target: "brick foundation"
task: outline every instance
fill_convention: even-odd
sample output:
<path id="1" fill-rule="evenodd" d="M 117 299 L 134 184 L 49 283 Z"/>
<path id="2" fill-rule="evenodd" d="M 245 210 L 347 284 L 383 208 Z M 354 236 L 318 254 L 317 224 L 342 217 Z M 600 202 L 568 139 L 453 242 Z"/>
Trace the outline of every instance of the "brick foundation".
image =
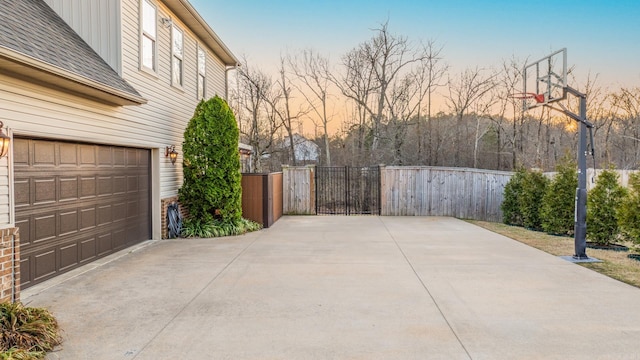
<path id="1" fill-rule="evenodd" d="M 161 235 L 162 239 L 168 239 L 168 229 L 167 214 L 168 206 L 174 202 L 178 202 L 178 196 L 161 199 L 161 230 L 162 228 Z M 179 204 L 180 213 L 182 214 L 183 219 L 186 217 L 187 211 L 184 207 Z"/>
<path id="2" fill-rule="evenodd" d="M 8 228 L 4 229 L 0 229 L 0 302 L 13 302 L 19 300 L 20 288 L 20 270 L 19 261 L 20 257 L 18 228 Z"/>

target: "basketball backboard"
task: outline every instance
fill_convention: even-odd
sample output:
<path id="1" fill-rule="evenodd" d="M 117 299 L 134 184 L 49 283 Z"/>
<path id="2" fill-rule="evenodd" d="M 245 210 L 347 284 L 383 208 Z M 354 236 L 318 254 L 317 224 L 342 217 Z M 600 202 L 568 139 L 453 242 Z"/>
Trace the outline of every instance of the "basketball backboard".
<path id="1" fill-rule="evenodd" d="M 526 109 L 529 109 L 566 99 L 567 77 L 567 52 L 565 47 L 537 61 L 528 63 L 523 70 L 523 94 L 535 94 L 538 101 L 529 101 L 525 103 Z"/>

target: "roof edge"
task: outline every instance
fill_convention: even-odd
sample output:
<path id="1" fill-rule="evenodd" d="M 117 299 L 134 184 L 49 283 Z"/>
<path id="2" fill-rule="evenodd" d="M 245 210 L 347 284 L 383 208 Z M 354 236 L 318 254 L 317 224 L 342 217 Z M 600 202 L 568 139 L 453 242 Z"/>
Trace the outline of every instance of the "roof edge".
<path id="1" fill-rule="evenodd" d="M 31 69 L 35 69 L 53 76 L 71 81 L 80 85 L 94 89 L 109 96 L 104 97 L 94 94 L 91 96 L 119 105 L 140 105 L 148 103 L 146 99 L 131 93 L 120 90 L 88 78 L 69 71 L 41 60 L 32 57 L 6 47 L 0 45 L 0 58 L 4 58 L 14 63 Z M 14 72 L 22 74 L 24 72 L 14 68 Z M 52 85 L 60 86 L 60 84 L 55 83 Z M 32 74 L 28 74 L 32 77 L 37 77 Z"/>
<path id="2" fill-rule="evenodd" d="M 240 62 L 227 46 L 202 17 L 194 7 L 190 4 L 188 0 L 161 0 L 164 4 L 197 34 L 220 58 L 226 66 L 237 66 Z"/>

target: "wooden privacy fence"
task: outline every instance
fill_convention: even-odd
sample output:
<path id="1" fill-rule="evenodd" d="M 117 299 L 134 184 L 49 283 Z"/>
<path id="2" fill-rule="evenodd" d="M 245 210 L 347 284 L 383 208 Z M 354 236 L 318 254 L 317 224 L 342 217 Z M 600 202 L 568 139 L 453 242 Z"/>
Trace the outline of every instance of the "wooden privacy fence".
<path id="1" fill-rule="evenodd" d="M 283 215 L 283 173 L 270 173 L 266 174 L 254 173 L 246 173 L 242 175 L 242 203 L 243 217 L 260 223 L 266 228 L 270 227 L 274 223 Z"/>
<path id="2" fill-rule="evenodd" d="M 501 204 L 503 200 L 504 187 L 513 174 L 509 172 L 458 168 L 381 166 L 380 171 L 380 214 L 387 216 L 448 216 L 498 222 L 502 220 Z M 303 167 L 283 167 L 283 209 L 285 214 L 316 214 L 315 172 L 313 165 Z"/>
<path id="3" fill-rule="evenodd" d="M 315 166 L 293 167 L 283 166 L 283 210 L 284 214 L 296 215 L 311 214 L 315 214 Z"/>
<path id="4" fill-rule="evenodd" d="M 511 171 L 507 172 L 461 168 L 419 167 L 400 167 L 390 166 L 381 168 L 381 215 L 390 216 L 448 216 L 498 222 L 502 221 L 501 205 L 503 200 L 504 187 L 512 175 Z"/>

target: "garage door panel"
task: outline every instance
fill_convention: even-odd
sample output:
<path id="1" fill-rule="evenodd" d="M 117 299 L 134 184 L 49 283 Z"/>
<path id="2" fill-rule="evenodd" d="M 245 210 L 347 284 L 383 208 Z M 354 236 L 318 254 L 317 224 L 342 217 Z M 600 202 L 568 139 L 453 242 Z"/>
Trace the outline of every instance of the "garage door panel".
<path id="1" fill-rule="evenodd" d="M 15 225 L 19 228 L 20 240 L 20 245 L 24 248 L 32 243 L 31 232 L 31 217 L 26 217 L 28 218 L 16 219 Z"/>
<path id="2" fill-rule="evenodd" d="M 56 213 L 54 212 L 52 213 L 42 214 L 33 216 L 34 234 L 33 243 L 43 242 L 49 240 L 55 239 L 57 234 L 56 227 Z"/>
<path id="3" fill-rule="evenodd" d="M 150 150 L 122 147 L 15 138 L 16 159 L 21 165 L 14 163 L 16 223 L 21 233 L 21 259 L 22 284 L 27 287 L 88 262 L 149 238 L 151 233 L 149 190 Z"/>
<path id="4" fill-rule="evenodd" d="M 96 209 L 95 205 L 90 207 L 85 207 L 80 210 L 80 230 L 85 231 L 96 227 Z"/>
<path id="5" fill-rule="evenodd" d="M 126 165 L 125 158 L 125 149 L 123 148 L 114 148 L 113 151 L 113 163 L 114 167 L 123 167 Z"/>
<path id="6" fill-rule="evenodd" d="M 56 264 L 56 253 L 55 249 L 48 250 L 42 251 L 34 254 L 32 258 L 34 268 L 33 275 L 33 281 L 43 280 L 47 277 L 55 274 L 57 269 Z"/>
<path id="7" fill-rule="evenodd" d="M 84 176 L 86 177 L 81 177 L 80 196 L 80 198 L 83 199 L 91 198 L 96 196 L 96 189 L 97 191 L 96 180 L 97 180 L 95 176 L 88 177 Z"/>
<path id="8" fill-rule="evenodd" d="M 32 164 L 37 167 L 52 167 L 56 165 L 56 161 L 55 143 L 47 141 L 34 141 L 33 150 L 34 148 L 34 158 Z"/>
<path id="9" fill-rule="evenodd" d="M 79 181 L 77 175 L 72 177 L 59 177 L 59 182 L 60 194 L 59 201 L 63 202 L 66 201 L 71 201 L 78 200 L 79 196 L 78 195 L 78 185 Z"/>
<path id="10" fill-rule="evenodd" d="M 106 205 L 100 206 L 98 208 L 98 226 L 102 226 L 110 224 L 113 222 L 112 211 L 113 206 L 110 204 Z"/>
<path id="11" fill-rule="evenodd" d="M 74 209 L 69 211 L 62 211 L 59 213 L 60 223 L 60 232 L 57 236 L 64 236 L 71 235 L 79 231 L 79 223 L 78 210 Z"/>
<path id="12" fill-rule="evenodd" d="M 114 222 L 117 222 L 125 220 L 127 215 L 126 210 L 126 203 L 124 202 L 119 202 L 114 204 L 113 203 L 113 208 L 112 217 Z"/>
<path id="13" fill-rule="evenodd" d="M 53 176 L 49 177 L 35 178 L 33 182 L 34 190 L 34 194 L 33 205 L 42 205 L 55 203 L 56 199 L 56 178 Z"/>
<path id="14" fill-rule="evenodd" d="M 138 167 L 138 153 L 137 149 L 126 149 L 126 165 L 127 167 L 136 168 Z"/>
<path id="15" fill-rule="evenodd" d="M 17 139 L 13 143 L 13 160 L 14 168 L 28 167 L 31 164 L 29 163 L 31 158 L 30 153 L 30 147 L 28 142 L 22 142 Z"/>
<path id="16" fill-rule="evenodd" d="M 112 241 L 112 232 L 106 232 L 108 233 L 103 233 L 98 235 L 97 238 L 97 248 L 98 256 L 103 255 L 111 251 L 114 247 Z"/>
<path id="17" fill-rule="evenodd" d="M 116 195 L 125 194 L 126 192 L 126 176 L 114 176 L 113 181 L 113 194 Z"/>
<path id="18" fill-rule="evenodd" d="M 64 143 L 60 143 L 59 146 L 60 158 L 60 162 L 59 162 L 61 166 L 67 166 L 76 167 L 78 164 L 78 150 L 76 144 Z"/>
<path id="19" fill-rule="evenodd" d="M 109 196 L 113 195 L 113 177 L 111 176 L 100 176 L 98 179 L 98 196 Z"/>
<path id="20" fill-rule="evenodd" d="M 74 267 L 79 263 L 78 254 L 78 244 L 74 242 L 64 245 L 59 248 L 59 255 L 60 257 L 59 262 L 59 266 L 56 271 L 64 271 Z"/>
<path id="21" fill-rule="evenodd" d="M 15 194 L 14 201 L 16 209 L 26 206 L 30 205 L 30 184 L 31 182 L 29 178 L 20 178 L 16 177 L 14 181 L 14 188 Z"/>
<path id="22" fill-rule="evenodd" d="M 32 279 L 31 275 L 33 274 L 31 267 L 32 264 L 30 256 L 25 256 L 23 252 L 20 261 L 20 283 L 22 288 L 28 287 L 32 283 Z"/>
<path id="23" fill-rule="evenodd" d="M 87 166 L 91 167 L 95 167 L 97 164 L 96 150 L 96 146 L 90 145 L 80 145 L 80 159 L 81 161 L 80 166 L 83 167 Z"/>
<path id="24" fill-rule="evenodd" d="M 118 229 L 114 230 L 111 234 L 112 238 L 112 246 L 116 249 L 121 249 L 125 247 L 126 241 L 126 235 L 127 229 L 125 228 L 120 228 L 122 229 Z"/>
<path id="25" fill-rule="evenodd" d="M 100 147 L 98 151 L 98 165 L 101 167 L 112 167 L 113 163 L 112 148 L 110 147 Z"/>
<path id="26" fill-rule="evenodd" d="M 84 263 L 84 262 L 88 262 L 94 259 L 98 254 L 97 249 L 97 245 L 96 236 L 84 239 L 79 242 L 80 246 L 80 261 Z"/>

